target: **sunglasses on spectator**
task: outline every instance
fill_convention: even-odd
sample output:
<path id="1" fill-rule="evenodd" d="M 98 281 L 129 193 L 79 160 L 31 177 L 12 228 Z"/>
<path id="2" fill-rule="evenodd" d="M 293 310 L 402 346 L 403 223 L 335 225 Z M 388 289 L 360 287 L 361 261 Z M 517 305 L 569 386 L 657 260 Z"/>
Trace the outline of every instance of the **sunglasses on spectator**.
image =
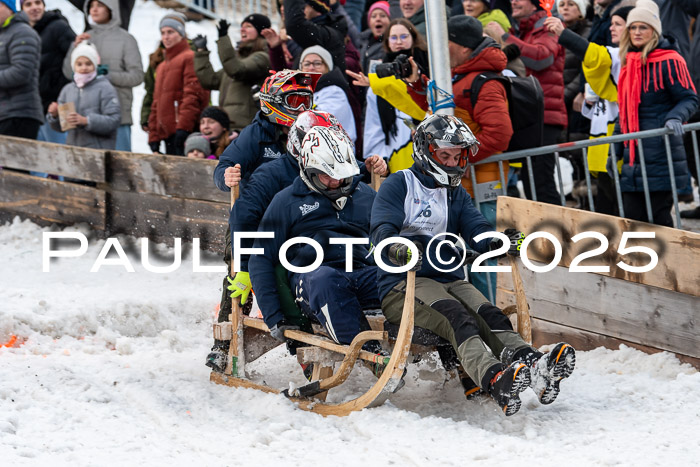
<path id="1" fill-rule="evenodd" d="M 302 63 L 302 67 L 309 67 L 313 66 L 315 68 L 320 67 L 325 64 L 324 63 L 323 61 L 316 61 L 310 62 L 306 61 Z"/>
<path id="2" fill-rule="evenodd" d="M 394 42 L 398 42 L 396 41 L 401 40 L 403 42 L 408 40 L 410 36 L 410 34 L 402 34 L 398 36 L 395 35 L 389 36 L 389 41 Z"/>

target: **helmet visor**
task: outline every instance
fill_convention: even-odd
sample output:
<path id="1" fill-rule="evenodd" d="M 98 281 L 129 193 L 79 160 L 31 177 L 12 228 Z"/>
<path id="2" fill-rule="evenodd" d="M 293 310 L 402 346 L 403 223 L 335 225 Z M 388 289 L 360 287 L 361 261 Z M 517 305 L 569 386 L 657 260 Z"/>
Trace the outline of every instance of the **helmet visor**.
<path id="1" fill-rule="evenodd" d="M 311 93 L 289 93 L 284 96 L 285 105 L 289 109 L 295 111 L 301 111 L 310 110 L 312 106 L 313 102 L 313 98 Z"/>
<path id="2" fill-rule="evenodd" d="M 435 140 L 431 145 L 431 154 L 433 159 L 445 168 L 456 167 L 463 169 L 467 166 L 470 158 L 475 156 L 478 150 L 478 146 L 476 145 L 469 146 L 463 145 L 455 145 L 454 143 L 442 140 Z"/>

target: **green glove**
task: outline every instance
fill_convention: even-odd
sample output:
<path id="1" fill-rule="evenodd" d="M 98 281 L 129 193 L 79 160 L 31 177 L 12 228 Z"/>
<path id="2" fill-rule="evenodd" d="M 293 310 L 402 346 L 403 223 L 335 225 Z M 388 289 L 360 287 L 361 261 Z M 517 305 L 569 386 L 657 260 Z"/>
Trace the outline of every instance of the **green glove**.
<path id="1" fill-rule="evenodd" d="M 227 290 L 232 291 L 231 298 L 234 299 L 240 296 L 241 298 L 240 304 L 243 305 L 246 303 L 249 294 L 251 290 L 251 286 L 250 277 L 248 272 L 238 272 L 233 280 L 229 276 L 227 279 L 230 285 L 227 288 Z"/>

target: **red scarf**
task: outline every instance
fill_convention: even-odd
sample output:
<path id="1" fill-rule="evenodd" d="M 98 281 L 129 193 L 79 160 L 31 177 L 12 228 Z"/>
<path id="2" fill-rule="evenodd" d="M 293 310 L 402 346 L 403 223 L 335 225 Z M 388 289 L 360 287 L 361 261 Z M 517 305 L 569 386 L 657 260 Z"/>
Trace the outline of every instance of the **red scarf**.
<path id="1" fill-rule="evenodd" d="M 626 64 L 620 72 L 618 90 L 619 115 L 621 128 L 623 133 L 631 133 L 640 131 L 638 109 L 641 99 L 642 92 L 648 92 L 650 88 L 650 82 L 653 81 L 653 91 L 664 89 L 664 78 L 662 74 L 662 65 L 665 61 L 668 72 L 670 83 L 674 85 L 674 75 L 682 87 L 687 89 L 691 88 L 696 91 L 685 61 L 676 51 L 663 49 L 655 49 L 648 55 L 646 64 L 642 64 L 641 52 L 629 52 L 626 57 Z M 625 141 L 625 145 L 629 147 L 630 153 L 629 166 L 634 164 L 636 153 L 636 140 Z"/>

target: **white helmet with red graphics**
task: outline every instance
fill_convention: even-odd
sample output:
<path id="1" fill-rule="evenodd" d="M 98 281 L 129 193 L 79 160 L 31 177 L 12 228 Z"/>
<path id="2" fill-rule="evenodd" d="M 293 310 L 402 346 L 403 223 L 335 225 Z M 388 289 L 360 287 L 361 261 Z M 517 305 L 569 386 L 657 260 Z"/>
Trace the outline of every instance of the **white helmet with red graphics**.
<path id="1" fill-rule="evenodd" d="M 338 120 L 331 113 L 315 110 L 308 110 L 300 114 L 292 125 L 289 132 L 287 142 L 287 150 L 298 162 L 301 156 L 302 144 L 304 138 L 310 129 L 314 127 L 333 127 L 345 132 Z"/>
<path id="2" fill-rule="evenodd" d="M 342 128 L 337 126 L 328 127 L 313 127 L 306 134 L 301 144 L 300 171 L 300 177 L 311 190 L 319 193 L 330 199 L 337 210 L 341 210 L 345 206 L 348 196 L 353 192 L 353 177 L 359 174 L 359 168 L 355 157 L 353 143 Z"/>

